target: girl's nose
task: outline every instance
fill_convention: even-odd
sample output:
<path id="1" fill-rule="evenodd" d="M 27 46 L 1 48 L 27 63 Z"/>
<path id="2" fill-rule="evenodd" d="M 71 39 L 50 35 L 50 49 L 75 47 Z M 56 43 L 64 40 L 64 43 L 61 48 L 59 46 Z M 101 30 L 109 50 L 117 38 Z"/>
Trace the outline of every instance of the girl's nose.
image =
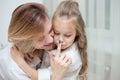
<path id="1" fill-rule="evenodd" d="M 59 43 L 63 43 L 63 39 L 62 36 L 60 36 L 59 41 Z"/>

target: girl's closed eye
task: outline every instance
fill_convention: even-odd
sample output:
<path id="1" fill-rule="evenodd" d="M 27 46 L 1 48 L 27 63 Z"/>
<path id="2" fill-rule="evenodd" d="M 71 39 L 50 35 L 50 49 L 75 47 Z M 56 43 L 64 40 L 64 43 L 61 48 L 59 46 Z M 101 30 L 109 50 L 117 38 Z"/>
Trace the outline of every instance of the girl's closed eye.
<path id="1" fill-rule="evenodd" d="M 63 36 L 67 37 L 71 37 L 71 33 L 70 35 L 66 34 Z"/>

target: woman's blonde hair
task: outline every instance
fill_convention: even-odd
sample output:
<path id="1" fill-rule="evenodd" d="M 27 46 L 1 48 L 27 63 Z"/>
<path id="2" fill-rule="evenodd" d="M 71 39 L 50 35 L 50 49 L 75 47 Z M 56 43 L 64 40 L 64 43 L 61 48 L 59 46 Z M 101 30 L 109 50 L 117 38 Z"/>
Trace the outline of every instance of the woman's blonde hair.
<path id="1" fill-rule="evenodd" d="M 37 3 L 33 3 L 33 2 L 31 3 L 26 3 L 21 5 L 16 8 L 12 14 L 12 16 L 8 31 L 8 38 L 9 42 L 15 43 L 14 44 L 24 53 L 34 52 L 35 51 L 36 53 L 36 49 L 34 48 L 32 43 L 33 39 L 37 38 L 35 37 L 39 35 L 43 36 L 42 35 L 42 33 L 44 29 L 44 25 L 46 20 L 46 18 L 48 18 L 47 10 L 46 10 L 45 6 L 41 5 L 43 4 Z"/>
<path id="2" fill-rule="evenodd" d="M 73 0 L 65 0 L 67 1 L 62 1 L 58 7 L 57 8 L 53 16 L 53 24 L 55 20 L 55 19 L 59 17 L 59 18 L 61 17 L 65 17 L 66 19 L 71 21 L 76 27 L 76 34 L 77 32 L 75 40 L 77 43 L 77 47 L 79 51 L 81 57 L 82 63 L 82 67 L 79 73 L 80 74 L 80 78 L 86 79 L 82 77 L 86 76 L 86 71 L 88 67 L 88 62 L 86 48 L 87 50 L 87 40 L 84 28 L 85 28 L 85 24 L 81 15 L 79 8 L 79 4 Z"/>

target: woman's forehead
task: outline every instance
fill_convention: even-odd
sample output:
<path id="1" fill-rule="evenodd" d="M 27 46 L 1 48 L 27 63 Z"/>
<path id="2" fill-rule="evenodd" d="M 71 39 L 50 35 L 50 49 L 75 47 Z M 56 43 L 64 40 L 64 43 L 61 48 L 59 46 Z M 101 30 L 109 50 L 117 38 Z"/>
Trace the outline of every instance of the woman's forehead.
<path id="1" fill-rule="evenodd" d="M 48 33 L 50 32 L 52 28 L 52 24 L 50 20 L 50 19 L 47 18 L 44 26 L 44 32 L 42 33 L 46 34 L 50 34 Z"/>

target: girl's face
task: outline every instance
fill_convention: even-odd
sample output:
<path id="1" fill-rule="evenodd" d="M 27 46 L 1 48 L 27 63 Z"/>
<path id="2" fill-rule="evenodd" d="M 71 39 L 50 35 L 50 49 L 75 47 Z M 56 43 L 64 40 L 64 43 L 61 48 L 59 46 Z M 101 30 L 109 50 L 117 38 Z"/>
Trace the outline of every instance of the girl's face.
<path id="1" fill-rule="evenodd" d="M 63 17 L 61 18 L 55 18 L 54 22 L 53 22 L 54 36 L 54 43 L 57 45 L 60 39 L 62 42 L 61 49 L 65 49 L 71 46 L 73 43 L 75 39 L 76 35 L 75 25 L 72 24 L 72 21 L 68 20 Z"/>
<path id="2" fill-rule="evenodd" d="M 40 36 L 36 37 L 38 38 L 34 40 L 33 43 L 34 47 L 37 49 L 41 49 L 48 50 L 52 49 L 53 43 L 53 38 L 54 32 L 53 34 L 52 26 L 50 25 L 52 25 L 49 19 L 47 19 L 45 23 L 45 26 L 44 31 L 42 35 L 40 33 Z"/>

